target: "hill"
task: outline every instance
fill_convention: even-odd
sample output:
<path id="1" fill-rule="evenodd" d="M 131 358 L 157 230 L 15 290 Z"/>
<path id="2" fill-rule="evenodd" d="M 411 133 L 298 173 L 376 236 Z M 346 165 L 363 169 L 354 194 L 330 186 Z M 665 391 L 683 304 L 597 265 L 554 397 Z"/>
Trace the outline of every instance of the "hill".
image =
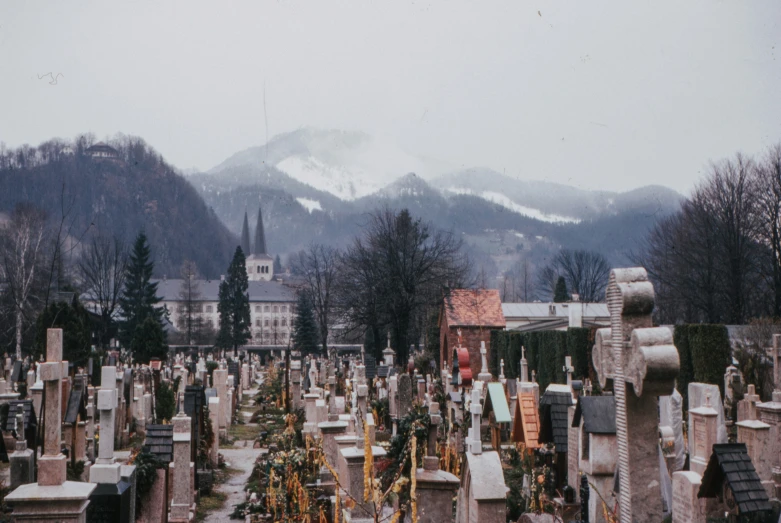
<path id="1" fill-rule="evenodd" d="M 120 154 L 117 159 L 94 159 L 85 152 L 91 142 L 90 137 L 81 136 L 74 143 L 57 140 L 45 143 L 36 148 L 25 147 L 15 151 L 6 151 L 0 154 L 0 212 L 9 212 L 19 203 L 28 202 L 48 213 L 50 220 L 58 223 L 64 212 L 71 236 L 77 242 L 97 233 L 120 237 L 130 243 L 141 229 L 145 230 L 153 252 L 156 276 L 174 276 L 185 259 L 194 260 L 203 276 L 214 278 L 225 272 L 238 240 L 203 201 L 195 189 L 154 151 L 140 139 L 120 137 L 108 143 Z"/>

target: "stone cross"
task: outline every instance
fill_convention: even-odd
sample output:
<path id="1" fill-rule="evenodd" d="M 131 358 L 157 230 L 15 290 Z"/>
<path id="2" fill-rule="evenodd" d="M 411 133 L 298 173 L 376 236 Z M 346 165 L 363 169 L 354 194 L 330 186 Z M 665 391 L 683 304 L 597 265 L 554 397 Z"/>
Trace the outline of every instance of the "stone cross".
<path id="1" fill-rule="evenodd" d="M 747 386 L 747 391 L 742 400 L 738 401 L 738 421 L 757 420 L 757 413 L 756 404 L 759 402 L 760 398 L 755 392 L 755 387 L 752 383 Z"/>
<path id="2" fill-rule="evenodd" d="M 525 347 L 522 347 L 522 357 L 520 361 L 520 382 L 525 383 L 529 382 L 528 367 L 528 363 L 525 356 Z"/>
<path id="3" fill-rule="evenodd" d="M 103 366 L 101 370 L 101 386 L 97 393 L 97 407 L 100 417 L 100 439 L 96 463 L 90 469 L 90 483 L 117 484 L 121 479 L 120 465 L 114 460 L 115 424 L 115 413 L 118 403 L 117 389 L 115 385 L 116 375 L 116 367 L 110 366 Z"/>
<path id="4" fill-rule="evenodd" d="M 427 456 L 431 456 L 436 457 L 436 453 L 437 435 L 438 427 L 441 423 L 442 419 L 438 402 L 431 402 L 428 407 L 430 422 L 428 435 L 427 452 Z"/>
<path id="5" fill-rule="evenodd" d="M 481 371 L 478 375 L 478 380 L 486 383 L 491 381 L 492 376 L 488 370 L 487 357 L 487 350 L 484 341 L 481 341 L 481 346 L 480 350 L 482 366 L 481 367 Z"/>
<path id="6" fill-rule="evenodd" d="M 501 359 L 500 362 L 500 372 L 499 377 L 500 381 L 504 382 L 505 378 L 504 371 L 504 359 Z"/>
<path id="7" fill-rule="evenodd" d="M 62 387 L 61 382 L 62 377 L 67 376 L 68 363 L 62 360 L 63 329 L 47 329 L 47 343 L 46 362 L 39 364 L 41 378 L 44 383 L 44 390 L 46 397 L 44 416 L 45 426 L 43 454 L 38 461 L 38 486 L 60 486 L 66 481 L 66 457 L 61 452 Z"/>
<path id="8" fill-rule="evenodd" d="M 567 373 L 567 386 L 572 388 L 572 374 L 575 370 L 575 367 L 572 366 L 572 356 L 564 356 L 564 366 L 561 370 Z"/>
<path id="9" fill-rule="evenodd" d="M 471 398 L 470 409 L 472 425 L 469 429 L 468 436 L 468 452 L 472 454 L 482 454 L 481 427 L 481 421 L 482 407 L 480 403 L 481 394 L 479 388 L 473 388 L 471 392 Z"/>
<path id="10" fill-rule="evenodd" d="M 619 501 L 621 523 L 630 523 L 663 520 L 663 515 L 658 448 L 658 415 L 657 396 L 672 394 L 680 366 L 678 352 L 673 343 L 671 331 L 666 328 L 653 328 L 654 289 L 644 268 L 612 269 L 606 293 L 608 306 L 611 316 L 611 328 L 599 330 L 592 358 L 603 389 L 611 379 L 615 398 L 620 490 Z"/>

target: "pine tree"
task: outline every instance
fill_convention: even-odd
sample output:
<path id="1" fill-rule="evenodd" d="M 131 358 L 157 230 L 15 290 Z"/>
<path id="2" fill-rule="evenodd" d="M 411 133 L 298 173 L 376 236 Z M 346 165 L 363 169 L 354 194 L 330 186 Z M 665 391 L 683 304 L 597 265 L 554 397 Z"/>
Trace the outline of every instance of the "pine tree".
<path id="1" fill-rule="evenodd" d="M 318 329 L 311 300 L 306 292 L 298 292 L 297 296 L 296 315 L 293 324 L 292 342 L 295 349 L 301 351 L 302 355 L 313 354 L 319 352 L 319 342 Z"/>
<path id="2" fill-rule="evenodd" d="M 135 361 L 141 363 L 149 363 L 151 358 L 155 358 L 166 359 L 168 348 L 166 341 L 166 336 L 161 324 L 158 320 L 150 316 L 137 326 L 136 331 L 132 339 L 130 347 Z"/>
<path id="3" fill-rule="evenodd" d="M 36 324 L 35 350 L 33 356 L 37 358 L 40 354 L 45 354 L 46 346 L 47 328 L 63 328 L 63 359 L 73 363 L 77 366 L 85 366 L 91 351 L 91 335 L 89 314 L 79 301 L 75 300 L 71 303 L 60 301 L 49 304 L 39 315 Z"/>
<path id="4" fill-rule="evenodd" d="M 125 347 L 130 347 L 138 328 L 147 318 L 151 318 L 158 322 L 162 330 L 162 318 L 163 310 L 156 305 L 162 300 L 157 295 L 157 283 L 151 281 L 154 265 L 150 258 L 151 252 L 145 233 L 140 232 L 135 241 L 125 277 L 125 285 L 119 301 L 120 314 L 123 319 L 120 325 L 119 336 L 121 344 Z"/>
<path id="5" fill-rule="evenodd" d="M 561 303 L 566 302 L 570 300 L 570 296 L 568 292 L 566 282 L 564 276 L 559 276 L 559 277 L 556 283 L 553 302 L 557 303 Z"/>
<path id="6" fill-rule="evenodd" d="M 279 255 L 277 254 L 274 259 L 273 266 L 273 270 L 274 274 L 281 274 L 283 270 L 281 263 L 281 260 Z"/>
<path id="7" fill-rule="evenodd" d="M 233 348 L 235 354 L 238 347 L 245 344 L 250 338 L 250 326 L 251 322 L 248 289 L 248 280 L 245 257 L 241 247 L 237 247 L 232 261 L 229 267 L 226 279 L 220 284 L 218 310 L 220 317 L 220 329 L 217 337 L 216 346 L 222 349 Z"/>

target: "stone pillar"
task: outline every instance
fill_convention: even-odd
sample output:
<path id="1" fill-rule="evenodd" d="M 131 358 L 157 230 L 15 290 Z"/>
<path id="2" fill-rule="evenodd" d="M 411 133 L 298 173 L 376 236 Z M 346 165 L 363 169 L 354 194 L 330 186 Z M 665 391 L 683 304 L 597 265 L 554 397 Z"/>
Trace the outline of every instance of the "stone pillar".
<path id="1" fill-rule="evenodd" d="M 218 427 L 215 427 L 215 433 L 220 433 L 220 431 L 226 431 L 230 424 L 230 407 L 228 403 L 228 398 L 227 383 L 228 373 L 227 369 L 220 368 L 214 370 L 212 375 L 213 385 L 217 391 L 217 395 L 220 401 L 219 406 L 220 410 L 219 423 Z"/>
<path id="2" fill-rule="evenodd" d="M 333 415 L 337 415 L 342 413 L 337 411 L 336 404 L 336 376 L 328 376 L 328 385 L 329 397 L 328 399 L 329 413 Z"/>
<path id="3" fill-rule="evenodd" d="M 302 403 L 301 390 L 301 360 L 291 360 L 290 379 L 291 386 L 290 391 L 292 408 L 295 410 L 301 409 L 303 405 Z"/>
<path id="4" fill-rule="evenodd" d="M 218 429 L 220 413 L 220 405 L 219 407 L 220 399 L 217 397 L 210 397 L 208 406 L 209 410 L 209 416 L 212 426 L 214 437 L 210 451 L 210 461 L 213 468 L 218 468 L 219 437 L 219 433 Z"/>
<path id="5" fill-rule="evenodd" d="M 372 501 L 364 502 L 364 473 L 363 469 L 365 457 L 363 448 L 353 447 L 348 447 L 340 451 L 344 462 L 344 468 L 340 475 L 340 485 L 356 502 L 356 506 L 353 510 L 354 514 L 362 516 L 368 513 L 372 513 Z M 375 460 L 386 455 L 385 450 L 380 447 L 372 446 L 372 454 Z"/>
<path id="6" fill-rule="evenodd" d="M 250 370 L 249 366 L 247 363 L 243 363 L 241 370 L 241 386 L 243 391 L 251 389 Z"/>
<path id="7" fill-rule="evenodd" d="M 98 456 L 95 464 L 90 468 L 90 483 L 117 484 L 121 479 L 120 464 L 116 463 L 114 457 L 114 444 L 115 410 L 117 406 L 117 392 L 114 382 L 116 371 L 116 367 L 102 366 L 101 380 L 102 386 L 97 392 L 97 408 L 100 414 L 100 426 Z"/>
<path id="8" fill-rule="evenodd" d="M 191 418 L 184 413 L 183 394 L 180 398 L 180 412 L 172 419 L 174 428 L 173 439 L 174 448 L 173 495 L 170 507 L 169 523 L 185 523 L 193 520 L 193 496 L 191 480 L 190 444 L 191 436 Z"/>
<path id="9" fill-rule="evenodd" d="M 458 490 L 460 482 L 455 475 L 439 469 L 437 456 L 427 456 L 424 460 L 424 467 L 416 470 L 418 523 L 441 523 L 452 521 L 452 501 Z"/>
<path id="10" fill-rule="evenodd" d="M 304 435 L 309 435 L 316 438 L 317 432 L 318 415 L 317 410 L 316 403 L 319 398 L 319 394 L 304 394 L 305 408 L 305 422 L 302 431 Z"/>
<path id="11" fill-rule="evenodd" d="M 767 466 L 771 467 L 773 473 L 781 473 L 781 390 L 775 390 L 772 395 L 772 401 L 758 404 L 756 405 L 759 421 L 770 425 L 768 441 L 769 443 L 764 459 L 768 462 Z"/>
<path id="12" fill-rule="evenodd" d="M 705 500 L 698 499 L 698 494 L 701 483 L 701 476 L 694 472 L 690 471 L 678 471 L 673 473 L 672 478 L 673 501 L 672 512 L 672 523 L 705 523 L 706 519 L 705 506 Z"/>
<path id="13" fill-rule="evenodd" d="M 766 489 L 770 498 L 775 497 L 775 486 L 772 480 L 772 471 L 771 460 L 767 459 L 769 450 L 768 449 L 770 441 L 770 425 L 755 419 L 740 421 L 736 423 L 737 429 L 737 441 L 746 445 L 747 451 L 750 458 L 763 485 Z"/>

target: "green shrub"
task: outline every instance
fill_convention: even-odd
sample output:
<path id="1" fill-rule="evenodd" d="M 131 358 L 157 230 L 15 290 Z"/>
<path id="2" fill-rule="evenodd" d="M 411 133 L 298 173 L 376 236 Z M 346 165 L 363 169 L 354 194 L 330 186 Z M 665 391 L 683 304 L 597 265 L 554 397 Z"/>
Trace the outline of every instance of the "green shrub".
<path id="1" fill-rule="evenodd" d="M 163 381 L 157 391 L 156 398 L 156 413 L 157 423 L 162 423 L 165 421 L 170 421 L 175 414 L 176 400 L 174 390 L 167 382 Z"/>
<path id="2" fill-rule="evenodd" d="M 723 398 L 724 393 L 724 374 L 731 361 L 731 348 L 728 331 L 725 325 L 703 324 L 689 325 L 689 341 L 691 349 L 691 361 L 694 372 L 694 379 L 698 382 L 718 385 Z"/>
<path id="3" fill-rule="evenodd" d="M 572 365 L 574 369 L 574 377 L 577 379 L 583 379 L 589 377 L 589 364 L 591 357 L 591 328 L 573 327 L 567 330 L 567 350 L 572 359 Z"/>
<path id="4" fill-rule="evenodd" d="M 689 341 L 689 325 L 676 325 L 674 331 L 673 340 L 679 354 L 680 368 L 677 380 L 677 388 L 684 399 L 684 405 L 688 405 L 688 384 L 694 381 L 694 370 L 692 365 L 691 352 Z"/>

